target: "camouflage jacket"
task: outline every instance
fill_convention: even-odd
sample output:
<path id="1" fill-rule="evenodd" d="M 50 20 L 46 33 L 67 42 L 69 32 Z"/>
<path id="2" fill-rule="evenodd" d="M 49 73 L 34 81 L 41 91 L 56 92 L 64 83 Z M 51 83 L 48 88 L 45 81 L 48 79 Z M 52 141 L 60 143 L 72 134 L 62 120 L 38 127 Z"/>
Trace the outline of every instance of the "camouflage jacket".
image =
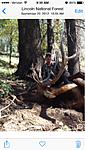
<path id="1" fill-rule="evenodd" d="M 49 65 L 45 63 L 42 67 L 41 72 L 42 78 L 43 80 L 48 79 L 53 79 L 56 73 L 57 74 L 59 72 L 60 66 L 59 62 L 55 63 L 51 63 L 51 65 Z M 65 79 L 63 77 L 69 78 L 67 77 L 70 75 L 68 71 L 65 69 L 61 77 L 61 78 Z"/>
<path id="2" fill-rule="evenodd" d="M 49 78 L 51 78 L 52 79 L 55 75 L 56 74 L 58 73 L 60 66 L 58 62 L 58 64 L 54 63 L 51 63 L 49 66 L 46 62 L 42 67 L 41 72 L 42 78 L 43 80 Z"/>

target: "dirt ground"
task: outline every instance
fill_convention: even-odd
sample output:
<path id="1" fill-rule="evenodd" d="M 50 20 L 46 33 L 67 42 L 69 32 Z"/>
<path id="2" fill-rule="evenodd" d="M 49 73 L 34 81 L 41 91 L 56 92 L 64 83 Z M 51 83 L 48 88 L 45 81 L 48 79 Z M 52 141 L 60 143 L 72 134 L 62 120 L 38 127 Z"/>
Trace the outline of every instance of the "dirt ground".
<path id="1" fill-rule="evenodd" d="M 25 85 L 21 80 L 18 84 L 17 80 L 16 82 L 12 82 L 11 84 L 13 87 L 15 91 L 13 94 L 13 95 L 10 95 L 3 99 L 3 98 L 1 99 L 0 110 L 0 131 L 79 131 L 77 130 L 81 131 L 85 130 L 77 125 L 79 125 L 81 126 L 83 115 L 81 112 L 76 112 L 78 111 L 68 109 L 60 108 L 54 108 L 51 106 L 49 107 L 43 104 L 34 103 L 28 100 L 24 101 L 22 99 L 18 99 L 17 96 L 20 92 L 23 92 L 25 88 Z M 1 109 L 9 104 L 10 104 L 13 99 L 13 97 L 14 93 L 16 96 L 14 102 L 7 108 L 6 109 L 1 111 Z M 23 99 L 25 99 L 24 96 Z"/>

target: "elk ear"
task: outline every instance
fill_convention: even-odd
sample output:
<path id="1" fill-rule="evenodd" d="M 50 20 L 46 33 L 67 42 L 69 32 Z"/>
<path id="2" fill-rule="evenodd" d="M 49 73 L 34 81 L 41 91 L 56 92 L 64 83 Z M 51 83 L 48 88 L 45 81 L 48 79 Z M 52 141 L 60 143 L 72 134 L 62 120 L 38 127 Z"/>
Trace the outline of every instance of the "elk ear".
<path id="1" fill-rule="evenodd" d="M 80 78 L 75 78 L 77 79 L 73 79 L 73 82 L 80 86 L 85 87 L 85 81 L 84 80 Z"/>

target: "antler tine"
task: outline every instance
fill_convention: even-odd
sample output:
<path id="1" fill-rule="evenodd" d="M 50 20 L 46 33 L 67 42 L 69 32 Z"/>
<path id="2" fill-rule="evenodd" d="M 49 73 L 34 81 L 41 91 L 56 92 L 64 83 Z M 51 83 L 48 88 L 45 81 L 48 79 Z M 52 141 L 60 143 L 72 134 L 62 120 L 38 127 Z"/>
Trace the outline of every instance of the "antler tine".
<path id="1" fill-rule="evenodd" d="M 71 56 L 67 57 L 69 56 L 66 56 L 67 61 L 68 61 L 75 58 L 75 57 L 79 57 L 80 53 L 78 50 L 76 53 Z"/>
<path id="2" fill-rule="evenodd" d="M 57 82 L 63 73 L 64 71 L 64 69 L 67 63 L 67 61 L 64 50 L 63 49 L 63 44 L 61 40 L 60 50 L 61 48 L 62 60 L 62 64 L 59 71 L 57 75 L 55 75 L 55 77 L 51 82 L 50 80 L 51 84 L 55 84 L 55 82 Z"/>
<path id="3" fill-rule="evenodd" d="M 76 53 L 69 57 L 66 56 L 64 50 L 63 46 L 63 42 L 61 40 L 60 50 L 61 48 L 62 59 L 62 63 L 59 71 L 57 75 L 56 74 L 54 79 L 50 81 L 51 84 L 55 84 L 59 79 L 63 73 L 65 69 L 66 64 L 67 66 L 68 61 L 75 58 L 75 57 L 79 57 L 79 53 L 80 54 L 78 50 Z"/>

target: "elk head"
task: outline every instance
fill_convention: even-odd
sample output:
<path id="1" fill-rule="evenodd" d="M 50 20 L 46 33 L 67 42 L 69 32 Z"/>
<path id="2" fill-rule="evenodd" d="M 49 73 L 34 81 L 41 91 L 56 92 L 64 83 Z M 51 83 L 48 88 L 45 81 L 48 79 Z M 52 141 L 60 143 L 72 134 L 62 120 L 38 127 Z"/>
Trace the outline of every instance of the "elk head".
<path id="1" fill-rule="evenodd" d="M 68 60 L 72 59 L 76 57 L 79 57 L 79 52 L 77 52 L 71 56 L 69 57 L 66 56 L 64 51 L 63 44 L 61 41 L 60 51 L 61 49 L 62 61 L 61 66 L 59 71 L 57 75 L 56 73 L 54 77 L 51 81 L 49 77 L 48 77 L 44 80 L 42 80 L 40 81 L 38 76 L 34 68 L 33 71 L 33 78 L 36 82 L 39 88 L 38 88 L 40 92 L 41 90 L 42 94 L 48 98 L 54 98 L 62 93 L 66 92 L 77 86 L 75 83 L 73 83 L 65 85 L 64 86 L 54 90 L 54 88 L 46 86 L 49 84 L 52 85 L 56 83 L 60 78 L 63 73 L 68 62 Z"/>

